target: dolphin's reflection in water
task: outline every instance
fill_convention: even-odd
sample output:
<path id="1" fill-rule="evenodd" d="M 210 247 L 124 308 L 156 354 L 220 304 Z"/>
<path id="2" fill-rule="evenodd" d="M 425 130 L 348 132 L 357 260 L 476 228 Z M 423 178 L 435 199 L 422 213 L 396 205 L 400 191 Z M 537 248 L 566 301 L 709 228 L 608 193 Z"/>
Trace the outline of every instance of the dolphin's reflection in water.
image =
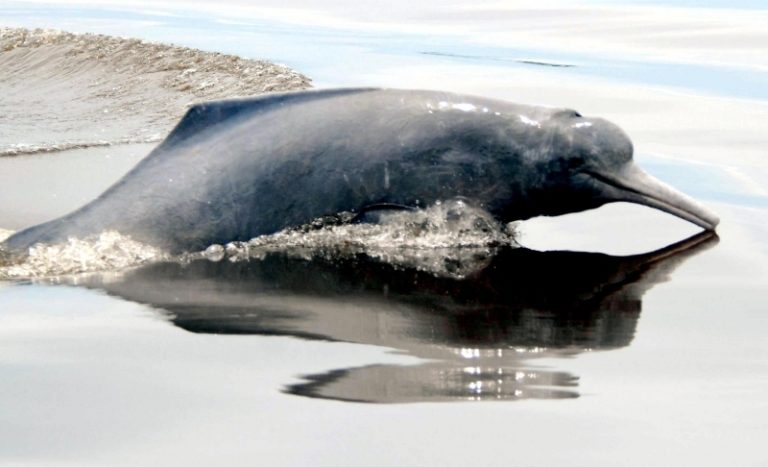
<path id="1" fill-rule="evenodd" d="M 385 403 L 578 397 L 576 375 L 535 367 L 536 358 L 574 355 L 583 352 L 615 349 L 629 345 L 635 332 L 644 292 L 665 279 L 682 261 L 717 243 L 713 233 L 703 233 L 649 254 L 621 257 L 592 253 L 562 252 L 538 252 L 522 248 L 501 250 L 492 257 L 474 258 L 481 269 L 463 279 L 439 277 L 417 270 L 383 263 L 362 255 L 303 258 L 287 253 L 270 253 L 262 258 L 239 262 L 198 260 L 186 265 L 175 263 L 156 264 L 129 272 L 118 280 L 89 279 L 90 284 L 127 299 L 167 310 L 170 322 L 189 331 L 203 333 L 282 335 L 383 346 L 430 361 L 412 366 L 376 365 L 343 369 L 303 377 L 304 382 L 283 388 L 288 394 L 348 401 Z"/>

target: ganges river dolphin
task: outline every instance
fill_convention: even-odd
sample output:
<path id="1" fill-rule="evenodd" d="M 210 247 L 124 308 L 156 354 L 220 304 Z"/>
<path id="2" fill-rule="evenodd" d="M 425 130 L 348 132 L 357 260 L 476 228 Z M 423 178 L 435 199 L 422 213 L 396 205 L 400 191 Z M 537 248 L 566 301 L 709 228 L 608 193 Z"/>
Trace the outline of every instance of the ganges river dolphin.
<path id="1" fill-rule="evenodd" d="M 556 215 L 594 208 L 610 202 L 625 201 L 655 207 L 712 231 L 719 218 L 693 200 L 646 174 L 632 162 L 633 145 L 623 131 L 605 119 L 584 117 L 574 110 L 528 106 L 480 97 L 433 91 L 362 88 L 295 92 L 198 104 L 191 107 L 167 138 L 125 176 L 96 199 L 67 216 L 17 232 L 0 246 L 12 254 L 20 254 L 36 243 L 56 243 L 113 230 L 172 253 L 199 250 L 215 243 L 246 240 L 339 212 L 359 213 L 384 208 L 415 209 L 458 196 L 471 201 L 504 223 L 541 215 Z"/>

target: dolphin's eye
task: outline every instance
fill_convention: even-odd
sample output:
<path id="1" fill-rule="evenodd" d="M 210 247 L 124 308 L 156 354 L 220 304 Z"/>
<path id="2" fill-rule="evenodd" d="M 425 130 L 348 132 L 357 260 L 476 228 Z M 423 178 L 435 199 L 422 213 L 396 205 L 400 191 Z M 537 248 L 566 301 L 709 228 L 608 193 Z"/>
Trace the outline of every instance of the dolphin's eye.
<path id="1" fill-rule="evenodd" d="M 583 159 L 574 157 L 567 159 L 567 163 L 566 164 L 568 169 L 570 170 L 574 170 L 580 168 L 583 164 Z"/>

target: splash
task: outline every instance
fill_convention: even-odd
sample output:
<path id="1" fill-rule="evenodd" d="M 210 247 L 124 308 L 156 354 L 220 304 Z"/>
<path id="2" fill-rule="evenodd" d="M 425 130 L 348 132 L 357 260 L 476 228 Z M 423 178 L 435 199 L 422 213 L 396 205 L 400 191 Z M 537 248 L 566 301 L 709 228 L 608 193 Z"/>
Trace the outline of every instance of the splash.
<path id="1" fill-rule="evenodd" d="M 319 258 L 331 260 L 362 255 L 399 267 L 416 269 L 440 276 L 462 278 L 485 267 L 499 247 L 516 247 L 514 227 L 501 225 L 487 212 L 462 200 L 450 200 L 419 210 L 381 214 L 377 223 L 353 223 L 353 213 L 342 213 L 317 219 L 308 224 L 257 237 L 245 242 L 232 242 L 225 245 L 214 244 L 202 251 L 175 256 L 112 231 L 104 232 L 97 236 L 82 239 L 70 238 L 65 244 L 38 244 L 29 249 L 28 255 L 17 263 L 0 265 L 0 280 L 27 279 L 106 271 L 114 272 L 127 268 L 158 261 L 176 261 L 185 263 L 196 260 L 221 261 L 257 261 L 272 253 L 280 253 L 308 260 Z M 12 232 L 0 230 L 0 238 L 6 238 Z"/>
<path id="2" fill-rule="evenodd" d="M 500 247 L 517 247 L 515 225 L 501 225 L 486 211 L 463 200 L 448 200 L 420 210 L 381 214 L 378 223 L 352 223 L 353 214 L 345 213 L 318 219 L 306 225 L 289 229 L 270 235 L 259 236 L 247 242 L 235 242 L 224 245 L 212 245 L 203 252 L 185 256 L 184 261 L 203 258 L 213 261 L 243 261 L 262 258 L 271 252 L 280 252 L 310 260 L 317 257 L 329 259 L 362 255 L 397 266 L 416 269 L 440 276 L 462 278 L 484 267 Z"/>
<path id="3" fill-rule="evenodd" d="M 284 66 L 264 61 L 170 45 L 95 34 L 77 34 L 52 30 L 12 28 L 0 28 L 0 91 L 3 96 L 3 108 L 0 123 L 7 122 L 0 134 L 0 157 L 52 153 L 88 147 L 159 141 L 192 104 L 200 101 L 256 95 L 268 92 L 305 89 L 311 86 L 308 78 Z"/>
<path id="4" fill-rule="evenodd" d="M 22 261 L 4 266 L 0 263 L 0 279 L 29 279 L 97 271 L 118 270 L 147 263 L 168 259 L 168 255 L 158 249 L 133 240 L 131 238 L 112 231 L 106 231 L 97 236 L 81 239 L 70 238 L 66 243 L 53 245 L 37 244 L 30 248 L 27 255 Z"/>
<path id="5" fill-rule="evenodd" d="M 97 147 L 106 147 L 131 144 L 147 144 L 160 142 L 163 138 L 158 134 L 144 137 L 124 138 L 112 141 L 101 140 L 87 141 L 69 141 L 57 143 L 37 144 L 18 143 L 6 145 L 0 149 L 0 157 L 9 157 L 61 152 L 78 149 L 87 149 Z"/>

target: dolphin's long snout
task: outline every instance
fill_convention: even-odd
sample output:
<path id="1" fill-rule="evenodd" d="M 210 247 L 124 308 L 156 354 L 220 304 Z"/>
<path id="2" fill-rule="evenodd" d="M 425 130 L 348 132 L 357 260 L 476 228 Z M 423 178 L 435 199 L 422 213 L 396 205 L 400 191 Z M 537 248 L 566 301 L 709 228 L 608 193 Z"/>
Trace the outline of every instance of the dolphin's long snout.
<path id="1" fill-rule="evenodd" d="M 691 198 L 648 174 L 633 163 L 629 163 L 617 172 L 609 174 L 589 172 L 596 180 L 611 187 L 606 195 L 614 201 L 626 201 L 644 205 L 664 211 L 691 222 L 707 230 L 714 230 L 719 222 L 719 217 L 710 210 Z"/>

